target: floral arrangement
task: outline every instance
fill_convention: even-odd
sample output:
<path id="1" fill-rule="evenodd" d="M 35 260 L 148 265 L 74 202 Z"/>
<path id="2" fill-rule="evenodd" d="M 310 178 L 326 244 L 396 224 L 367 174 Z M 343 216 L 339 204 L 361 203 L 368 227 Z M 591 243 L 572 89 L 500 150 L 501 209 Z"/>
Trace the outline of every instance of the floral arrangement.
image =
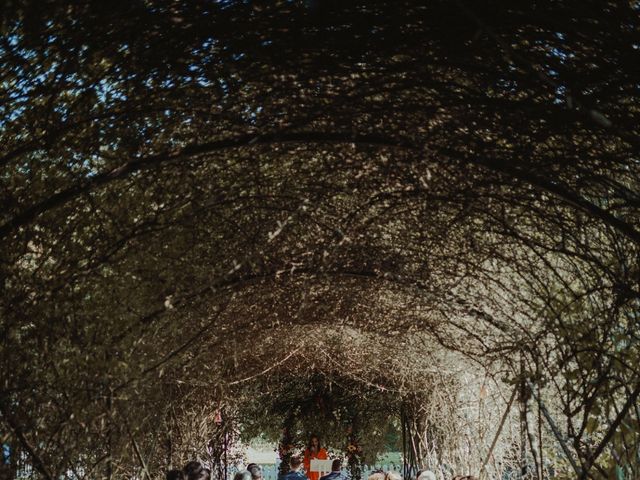
<path id="1" fill-rule="evenodd" d="M 360 480 L 362 475 L 363 453 L 362 447 L 356 442 L 355 436 L 351 435 L 350 440 L 346 448 L 346 452 L 347 466 L 349 470 L 351 479 L 354 480 Z"/>
<path id="2" fill-rule="evenodd" d="M 285 445 L 286 444 L 280 443 L 278 446 L 277 451 L 280 458 L 281 459 L 286 456 L 290 454 L 294 453 L 297 448 L 295 445 L 290 443 Z"/>
<path id="3" fill-rule="evenodd" d="M 296 451 L 297 447 L 294 443 L 294 437 L 292 432 L 294 417 L 290 417 L 286 419 L 282 432 L 282 435 L 277 450 L 281 462 L 279 468 L 279 477 L 286 474 L 289 470 L 289 461 L 291 457 Z"/>
<path id="4" fill-rule="evenodd" d="M 349 444 L 346 449 L 347 453 L 347 456 L 353 456 L 354 454 L 358 454 L 358 455 L 362 454 L 362 448 L 359 446 L 353 444 Z"/>

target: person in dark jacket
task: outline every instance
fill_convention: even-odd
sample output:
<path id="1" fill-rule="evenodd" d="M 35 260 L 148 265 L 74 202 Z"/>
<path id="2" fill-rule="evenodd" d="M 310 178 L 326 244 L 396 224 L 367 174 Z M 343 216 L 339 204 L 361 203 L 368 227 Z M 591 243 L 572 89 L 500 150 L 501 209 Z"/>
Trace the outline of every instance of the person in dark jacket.
<path id="1" fill-rule="evenodd" d="M 204 467 L 199 461 L 191 461 L 186 464 L 183 469 L 183 472 L 187 480 L 211 480 L 211 473 L 209 469 Z"/>
<path id="2" fill-rule="evenodd" d="M 303 461 L 301 457 L 293 455 L 291 458 L 289 463 L 290 467 L 290 471 L 283 476 L 281 480 L 309 480 L 302 471 Z"/>
<path id="3" fill-rule="evenodd" d="M 346 475 L 341 471 L 342 465 L 342 460 L 339 458 L 333 460 L 332 465 L 332 471 L 328 474 L 321 477 L 320 476 L 320 480 L 347 480 Z"/>

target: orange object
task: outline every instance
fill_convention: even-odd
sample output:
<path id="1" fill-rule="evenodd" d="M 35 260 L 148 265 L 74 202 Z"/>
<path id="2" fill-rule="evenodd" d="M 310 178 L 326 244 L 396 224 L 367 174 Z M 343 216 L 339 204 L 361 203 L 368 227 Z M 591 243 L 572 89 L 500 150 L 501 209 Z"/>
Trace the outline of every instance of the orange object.
<path id="1" fill-rule="evenodd" d="M 310 463 L 312 459 L 326 460 L 328 457 L 327 451 L 322 447 L 316 454 L 312 454 L 309 448 L 306 448 L 304 454 L 303 462 L 306 474 L 309 480 L 319 480 L 320 474 L 319 472 L 310 472 Z"/>

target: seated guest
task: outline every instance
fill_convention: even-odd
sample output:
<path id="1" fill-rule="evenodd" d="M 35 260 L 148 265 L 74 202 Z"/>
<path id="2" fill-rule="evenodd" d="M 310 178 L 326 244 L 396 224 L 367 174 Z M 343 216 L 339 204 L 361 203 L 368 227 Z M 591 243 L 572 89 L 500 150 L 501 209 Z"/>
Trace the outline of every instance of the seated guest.
<path id="1" fill-rule="evenodd" d="M 183 470 L 179 470 L 173 469 L 175 470 L 171 470 L 166 473 L 166 480 L 184 480 L 184 475 L 182 471 Z"/>
<path id="2" fill-rule="evenodd" d="M 260 466 L 254 463 L 249 463 L 251 464 L 247 465 L 247 470 L 251 475 L 252 480 L 259 480 L 263 478 L 262 470 L 261 470 Z"/>
<path id="3" fill-rule="evenodd" d="M 185 475 L 186 480 L 211 480 L 211 475 L 210 470 L 206 468 L 198 461 L 192 461 L 187 463 L 183 469 L 184 477 Z"/>
<path id="4" fill-rule="evenodd" d="M 330 473 L 321 477 L 320 476 L 320 480 L 346 480 L 346 476 L 341 472 L 342 462 L 343 461 L 339 458 L 333 460 L 332 465 L 332 469 Z"/>
<path id="5" fill-rule="evenodd" d="M 252 480 L 252 476 L 250 472 L 247 470 L 243 471 L 240 471 L 235 473 L 234 478 L 234 480 Z"/>
<path id="6" fill-rule="evenodd" d="M 308 480 L 308 478 L 301 472 L 303 461 L 299 456 L 293 455 L 289 461 L 290 471 L 282 477 L 282 480 Z"/>
<path id="7" fill-rule="evenodd" d="M 392 471 L 388 471 L 385 475 L 385 480 L 402 480 L 402 477 L 397 473 Z"/>

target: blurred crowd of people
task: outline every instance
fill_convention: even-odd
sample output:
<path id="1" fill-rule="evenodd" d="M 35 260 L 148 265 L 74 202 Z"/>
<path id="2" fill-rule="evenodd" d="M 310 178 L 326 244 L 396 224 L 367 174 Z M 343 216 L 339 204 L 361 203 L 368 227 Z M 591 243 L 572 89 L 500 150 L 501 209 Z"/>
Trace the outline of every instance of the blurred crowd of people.
<path id="1" fill-rule="evenodd" d="M 198 461 L 189 461 L 181 470 L 177 469 L 171 470 L 167 472 L 166 477 L 167 480 L 211 480 L 211 471 Z"/>
<path id="2" fill-rule="evenodd" d="M 203 466 L 200 462 L 193 461 L 186 464 L 182 470 L 172 470 L 166 473 L 166 480 L 211 480 L 211 473 L 209 469 Z M 289 459 L 289 472 L 279 477 L 279 480 L 311 480 L 305 469 L 305 461 L 304 457 L 294 455 Z M 235 473 L 233 480 L 263 480 L 263 475 L 260 466 L 254 463 L 247 464 L 246 469 Z M 343 470 L 343 462 L 341 458 L 332 459 L 332 465 L 331 472 L 319 477 L 319 480 L 347 480 L 349 478 Z M 386 472 L 382 470 L 373 471 L 366 480 L 404 480 L 397 472 L 391 471 Z M 415 480 L 437 480 L 435 473 L 428 470 L 424 470 L 417 473 Z M 451 480 L 478 480 L 477 477 L 470 475 L 456 475 Z"/>
<path id="3" fill-rule="evenodd" d="M 343 472 L 343 460 L 339 458 L 332 459 L 331 472 L 322 476 L 317 472 L 311 470 L 310 466 L 313 459 L 328 460 L 328 453 L 320 444 L 320 438 L 316 435 L 312 435 L 303 456 L 294 455 L 289 458 L 289 472 L 278 476 L 278 480 L 348 480 L 349 476 Z M 186 464 L 182 470 L 172 470 L 167 473 L 166 480 L 211 480 L 211 472 L 199 462 L 193 461 Z M 263 480 L 263 475 L 261 467 L 254 463 L 249 463 L 245 470 L 236 472 L 233 480 Z M 369 475 L 367 480 L 403 480 L 399 474 L 393 471 L 376 470 Z M 416 480 L 437 480 L 436 474 L 429 470 L 417 471 Z M 473 475 L 457 475 L 450 480 L 479 480 Z M 406 480 L 414 480 L 413 478 Z"/>

